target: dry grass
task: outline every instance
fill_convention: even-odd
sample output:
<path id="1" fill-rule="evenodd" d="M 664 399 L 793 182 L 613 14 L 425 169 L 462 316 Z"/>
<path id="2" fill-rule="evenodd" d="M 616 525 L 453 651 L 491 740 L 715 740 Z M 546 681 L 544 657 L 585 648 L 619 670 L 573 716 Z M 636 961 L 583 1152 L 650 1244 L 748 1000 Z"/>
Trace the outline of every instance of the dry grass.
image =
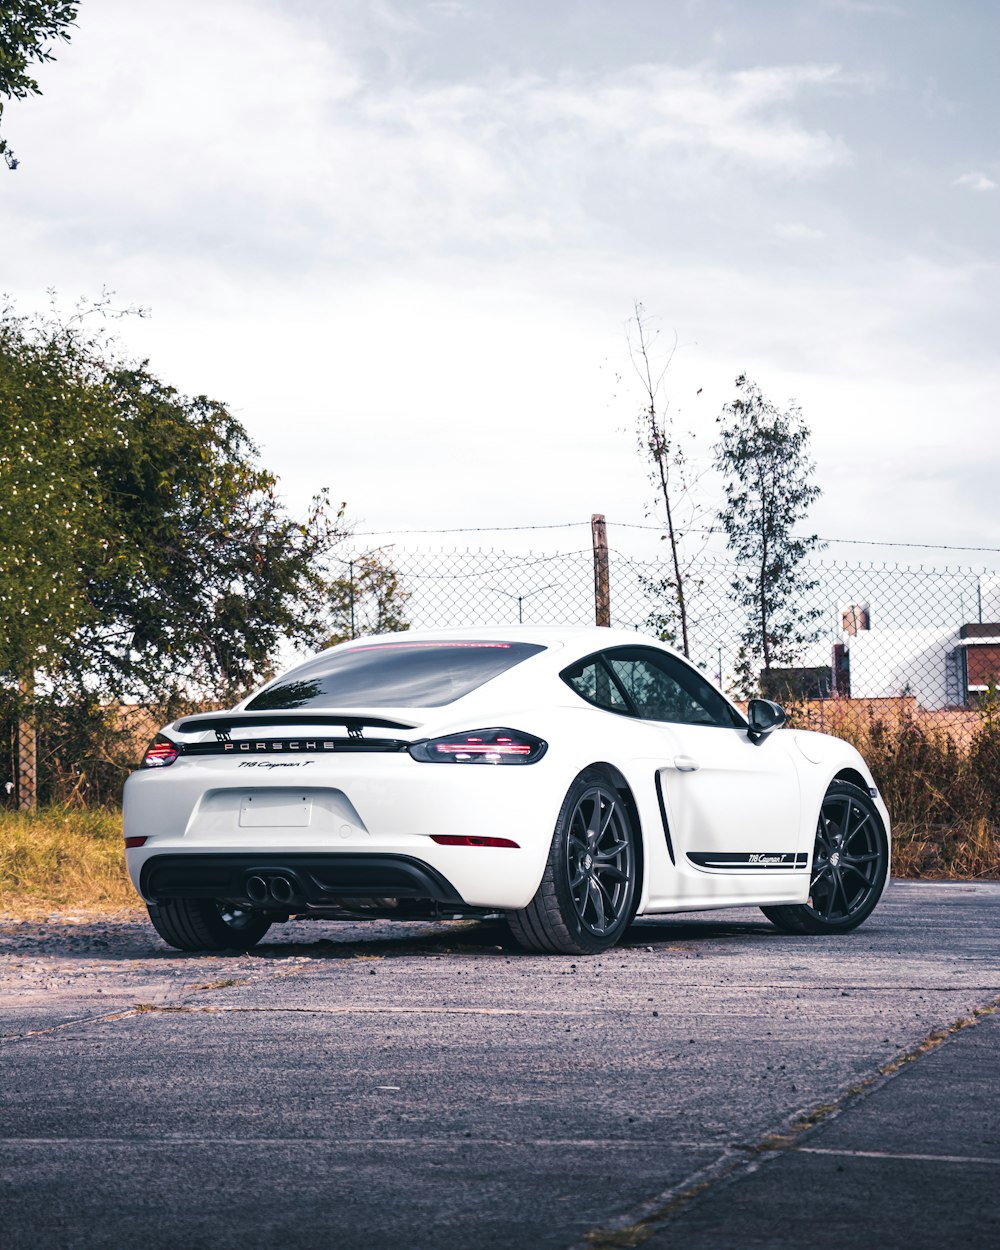
<path id="1" fill-rule="evenodd" d="M 84 810 L 52 807 L 33 813 L 0 811 L 0 912 L 17 916 L 27 916 L 54 909 L 69 908 L 112 910 L 135 907 L 140 903 L 125 873 L 120 811 L 100 809 Z"/>
<path id="2" fill-rule="evenodd" d="M 963 880 L 1000 878 L 1000 837 L 983 818 L 962 822 L 942 827 L 916 826 L 900 823 L 893 830 L 893 875 L 906 878 L 945 879 Z"/>
<path id="3" fill-rule="evenodd" d="M 893 820 L 893 875 L 912 878 L 959 879 L 1000 878 L 1000 708 L 993 698 L 983 709 L 930 712 L 916 708 L 915 700 L 904 698 L 896 700 L 831 700 L 791 706 L 791 724 L 831 733 L 853 744 L 870 766 Z"/>

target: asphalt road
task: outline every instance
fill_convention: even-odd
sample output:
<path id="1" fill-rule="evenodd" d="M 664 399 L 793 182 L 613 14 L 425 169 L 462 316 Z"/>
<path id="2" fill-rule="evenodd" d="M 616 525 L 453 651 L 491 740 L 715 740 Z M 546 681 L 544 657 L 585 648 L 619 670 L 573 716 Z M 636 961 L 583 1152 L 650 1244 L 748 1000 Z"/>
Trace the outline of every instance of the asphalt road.
<path id="1" fill-rule="evenodd" d="M 507 948 L 499 925 L 293 924 L 276 928 L 253 955 L 185 956 L 169 951 L 140 919 L 69 917 L 0 927 L 0 1238 L 5 1250 L 31 1246 L 206 1250 L 305 1245 L 351 1250 L 510 1250 L 637 1245 L 744 1250 L 754 1247 L 996 1247 L 1000 1242 L 1000 1012 L 1000 884 L 894 883 L 872 920 L 848 938 L 779 935 L 758 912 L 717 912 L 638 923 L 624 946 L 596 960 L 527 956 Z"/>

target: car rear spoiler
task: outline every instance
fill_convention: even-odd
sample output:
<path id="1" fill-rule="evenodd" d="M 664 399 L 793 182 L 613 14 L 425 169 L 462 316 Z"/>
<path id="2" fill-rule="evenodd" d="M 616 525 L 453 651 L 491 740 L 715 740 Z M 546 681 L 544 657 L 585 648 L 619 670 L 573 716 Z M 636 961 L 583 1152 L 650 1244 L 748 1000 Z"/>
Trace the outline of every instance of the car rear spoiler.
<path id="1" fill-rule="evenodd" d="M 219 736 L 227 735 L 236 728 L 268 727 L 272 729 L 289 725 L 342 726 L 351 734 L 361 734 L 365 728 L 390 729 L 412 729 L 418 727 L 417 723 L 380 718 L 363 713 L 359 715 L 347 715 L 335 712 L 300 712 L 290 710 L 267 712 L 225 712 L 200 714 L 183 718 L 174 723 L 172 728 L 181 733 L 213 731 Z"/>

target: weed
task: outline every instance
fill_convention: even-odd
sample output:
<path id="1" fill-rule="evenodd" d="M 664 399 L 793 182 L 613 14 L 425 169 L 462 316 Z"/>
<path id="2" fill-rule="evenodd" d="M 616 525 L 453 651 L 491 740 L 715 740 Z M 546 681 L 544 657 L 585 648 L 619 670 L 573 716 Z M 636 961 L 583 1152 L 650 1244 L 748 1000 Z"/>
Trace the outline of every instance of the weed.
<path id="1" fill-rule="evenodd" d="M 820 729 L 852 743 L 868 763 L 893 821 L 893 875 L 912 878 L 963 879 L 1000 876 L 1000 719 L 991 703 L 982 709 L 935 713 L 920 710 L 912 698 L 873 701 L 833 700 L 795 705 L 791 710 L 791 723 L 801 728 Z"/>
<path id="2" fill-rule="evenodd" d="M 34 812 L 0 811 L 0 911 L 21 915 L 53 908 L 98 908 L 104 910 L 135 907 L 139 901 L 125 872 L 120 810 L 51 807 Z"/>

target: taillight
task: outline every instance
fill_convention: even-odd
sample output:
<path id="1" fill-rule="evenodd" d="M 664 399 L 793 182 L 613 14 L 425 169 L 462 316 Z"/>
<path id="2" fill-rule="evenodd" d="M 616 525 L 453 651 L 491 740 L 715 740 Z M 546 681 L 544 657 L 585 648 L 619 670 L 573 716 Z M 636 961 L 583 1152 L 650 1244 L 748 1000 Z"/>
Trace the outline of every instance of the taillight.
<path id="1" fill-rule="evenodd" d="M 136 848 L 144 846 L 147 840 L 147 836 L 134 836 L 124 838 L 125 847 L 128 849 Z"/>
<path id="2" fill-rule="evenodd" d="M 434 763 L 531 764 L 540 759 L 547 749 L 547 743 L 533 736 L 505 728 L 492 728 L 446 736 L 415 743 L 407 748 L 414 761 Z"/>
<path id="3" fill-rule="evenodd" d="M 431 835 L 431 841 L 442 845 L 505 848 L 519 849 L 519 844 L 511 839 L 496 837 L 473 835 Z"/>
<path id="4" fill-rule="evenodd" d="M 176 744 L 162 735 L 157 735 L 151 742 L 148 747 L 141 763 L 142 768 L 156 768 L 169 766 L 178 758 L 179 752 Z"/>

